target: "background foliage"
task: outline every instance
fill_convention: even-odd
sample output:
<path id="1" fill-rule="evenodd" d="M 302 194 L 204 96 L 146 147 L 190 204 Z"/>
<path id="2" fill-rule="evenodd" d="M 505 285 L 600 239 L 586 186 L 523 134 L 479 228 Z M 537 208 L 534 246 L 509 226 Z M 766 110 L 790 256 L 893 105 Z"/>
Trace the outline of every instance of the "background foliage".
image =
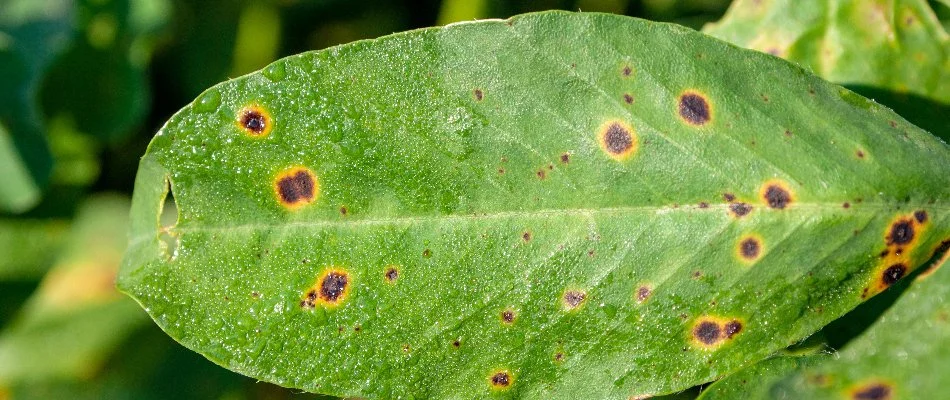
<path id="1" fill-rule="evenodd" d="M 253 380 L 228 371 L 181 347 L 157 328 L 135 302 L 115 292 L 112 284 L 125 243 L 129 198 L 138 161 L 153 134 L 175 112 L 213 84 L 256 70 L 283 56 L 405 30 L 478 18 L 503 18 L 524 12 L 551 9 L 602 11 L 682 24 L 697 29 L 724 16 L 729 0 L 611 0 L 545 1 L 461 0 L 398 1 L 288 0 L 0 0 L 0 74 L 8 83 L 0 95 L 0 311 L 0 398 L 303 398 L 311 396 Z M 874 321 L 904 288 L 899 285 L 845 318 L 856 331 L 849 335 L 822 334 L 818 348 L 835 350 Z M 945 28 L 950 20 L 950 9 L 941 2 L 930 2 Z M 776 364 L 798 365 L 806 361 L 781 359 Z M 692 399 L 699 388 L 681 395 Z"/>

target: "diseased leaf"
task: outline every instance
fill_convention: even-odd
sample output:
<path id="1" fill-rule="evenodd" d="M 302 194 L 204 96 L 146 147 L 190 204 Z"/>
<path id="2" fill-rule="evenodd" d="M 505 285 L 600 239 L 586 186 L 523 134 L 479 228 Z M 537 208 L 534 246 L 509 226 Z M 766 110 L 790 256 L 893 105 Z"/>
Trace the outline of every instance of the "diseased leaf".
<path id="1" fill-rule="evenodd" d="M 740 49 L 683 27 L 609 15 L 553 12 L 414 31 L 282 59 L 259 72 L 214 86 L 172 118 L 155 137 L 139 167 L 133 204 L 131 240 L 118 285 L 139 301 L 170 336 L 225 367 L 259 379 L 321 393 L 378 398 L 613 398 L 672 393 L 723 376 L 796 342 L 911 272 L 950 234 L 948 146 L 876 104 L 775 57 Z M 177 224 L 158 223 L 168 192 L 178 207 Z"/>
<path id="2" fill-rule="evenodd" d="M 850 399 L 917 399 L 934 398 L 946 392 L 946 368 L 950 353 L 950 294 L 950 268 L 940 268 L 934 271 L 925 271 L 896 303 L 865 333 L 850 343 L 833 359 L 797 372 L 778 384 L 774 390 L 795 393 L 802 399 L 838 399 L 843 396 Z"/>
<path id="3" fill-rule="evenodd" d="M 815 365 L 831 357 L 829 354 L 816 353 L 818 354 L 792 355 L 779 355 L 753 364 L 715 382 L 703 391 L 698 400 L 711 400 L 722 399 L 726 400 L 739 399 L 782 399 L 799 398 L 796 393 L 773 387 L 776 383 L 792 373 L 807 366 Z"/>
<path id="4" fill-rule="evenodd" d="M 885 104 L 912 122 L 946 140 L 950 140 L 950 64 L 950 38 L 926 0 L 776 0 L 763 2 L 759 0 L 735 0 L 723 20 L 704 27 L 704 32 L 736 44 L 772 54 L 799 63 L 825 78 Z"/>

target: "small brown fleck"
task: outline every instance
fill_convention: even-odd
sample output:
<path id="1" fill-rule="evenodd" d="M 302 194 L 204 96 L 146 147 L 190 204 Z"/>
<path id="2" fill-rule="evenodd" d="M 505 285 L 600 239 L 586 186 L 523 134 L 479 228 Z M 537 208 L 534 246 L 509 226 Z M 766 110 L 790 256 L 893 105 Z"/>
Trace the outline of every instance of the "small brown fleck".
<path id="1" fill-rule="evenodd" d="M 482 90 L 477 88 L 478 89 L 474 89 L 473 93 L 476 100 L 476 101 L 480 101 L 483 100 L 484 94 Z"/>
<path id="2" fill-rule="evenodd" d="M 424 258 L 430 258 L 432 253 L 430 249 L 424 249 L 423 253 L 422 254 Z"/>
<path id="3" fill-rule="evenodd" d="M 896 128 L 897 126 L 897 125 L 896 121 L 892 120 L 890 120 L 889 123 L 891 127 Z"/>
<path id="4" fill-rule="evenodd" d="M 704 95 L 695 91 L 687 91 L 679 96 L 679 114 L 682 119 L 690 125 L 701 126 L 709 122 L 712 117 L 712 111 L 709 103 Z"/>
<path id="5" fill-rule="evenodd" d="M 570 154 L 566 152 L 560 155 L 560 162 L 564 164 L 566 164 L 570 162 Z"/>
<path id="6" fill-rule="evenodd" d="M 544 180 L 546 177 L 546 172 L 542 169 L 540 169 L 536 171 L 536 173 L 537 177 L 541 180 Z"/>
<path id="7" fill-rule="evenodd" d="M 898 281 L 906 274 L 907 270 L 907 266 L 901 262 L 896 264 L 892 265 L 885 270 L 882 275 L 882 281 L 888 286 L 892 285 Z"/>
<path id="8" fill-rule="evenodd" d="M 918 210 L 914 212 L 914 216 L 918 223 L 924 224 L 923 223 L 927 222 L 928 219 L 928 215 L 926 211 L 922 210 Z"/>
<path id="9" fill-rule="evenodd" d="M 856 156 L 863 159 L 865 157 L 865 153 L 861 150 L 857 150 L 856 152 Z"/>
<path id="10" fill-rule="evenodd" d="M 786 129 L 784 133 L 785 136 L 789 137 L 793 136 L 793 134 L 791 130 Z"/>
<path id="11" fill-rule="evenodd" d="M 634 100 L 633 96 L 629 94 L 624 94 L 623 97 L 624 101 L 628 104 L 632 104 Z"/>
<path id="12" fill-rule="evenodd" d="M 851 206 L 849 202 L 844 202 L 842 205 L 843 208 L 846 209 L 850 208 L 850 206 Z"/>
<path id="13" fill-rule="evenodd" d="M 700 202 L 698 205 L 699 208 L 704 209 L 708 208 L 709 206 L 710 205 L 706 202 Z"/>
<path id="14" fill-rule="evenodd" d="M 527 242 L 532 240 L 532 235 L 530 231 L 526 231 L 522 234 L 521 238 L 522 236 L 523 241 Z"/>
<path id="15" fill-rule="evenodd" d="M 569 310 L 575 309 L 579 307 L 585 300 L 587 296 L 585 292 L 577 290 L 569 290 L 563 293 L 562 299 L 564 306 Z"/>
<path id="16" fill-rule="evenodd" d="M 697 279 L 703 276 L 702 271 L 698 270 L 697 270 L 692 273 L 692 278 Z"/>
<path id="17" fill-rule="evenodd" d="M 505 169 L 501 168 L 498 169 L 498 174 L 503 174 L 505 173 Z"/>
<path id="18" fill-rule="evenodd" d="M 622 70 L 622 75 L 625 77 L 629 77 L 632 73 L 632 68 L 629 66 L 624 66 L 624 68 Z"/>
<path id="19" fill-rule="evenodd" d="M 339 211 L 342 216 L 346 216 L 348 214 L 348 210 L 345 206 L 341 206 L 339 210 Z"/>
<path id="20" fill-rule="evenodd" d="M 885 249 L 878 255 L 882 258 L 885 258 L 890 253 L 889 249 Z"/>
<path id="21" fill-rule="evenodd" d="M 723 195 L 723 199 L 728 202 L 731 202 L 735 200 L 736 199 L 734 194 L 730 193 L 724 193 Z"/>
<path id="22" fill-rule="evenodd" d="M 453 347 L 458 348 L 462 345 L 461 344 L 460 340 L 457 339 L 452 342 Z"/>
<path id="23" fill-rule="evenodd" d="M 556 352 L 554 356 L 554 360 L 557 362 L 562 362 L 564 359 L 564 354 L 561 352 Z"/>

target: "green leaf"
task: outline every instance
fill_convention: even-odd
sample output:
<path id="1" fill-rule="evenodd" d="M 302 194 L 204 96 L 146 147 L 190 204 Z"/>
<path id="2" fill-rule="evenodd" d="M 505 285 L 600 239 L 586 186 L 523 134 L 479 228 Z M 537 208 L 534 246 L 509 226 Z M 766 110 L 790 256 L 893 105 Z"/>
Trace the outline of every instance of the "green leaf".
<path id="1" fill-rule="evenodd" d="M 137 305 L 114 290 L 113 283 L 126 242 L 128 199 L 114 196 L 100 196 L 91 199 L 82 207 L 71 230 L 69 241 L 57 261 L 15 319 L 4 325 L 0 340 L 0 388 L 15 385 L 48 380 L 81 378 L 92 376 L 111 353 L 131 332 L 143 325 L 147 320 Z"/>
<path id="2" fill-rule="evenodd" d="M 6 219 L 0 219 L 0 254 L 4 254 L 0 259 L 0 281 L 38 279 L 49 269 L 60 249 L 65 238 L 68 226 L 68 221 L 58 220 Z"/>
<path id="3" fill-rule="evenodd" d="M 47 182 L 52 168 L 52 157 L 45 138 L 41 112 L 37 106 L 41 79 L 56 58 L 69 42 L 73 9 L 71 0 L 42 1 L 24 0 L 6 0 L 0 6 L 0 76 L 4 76 L 5 88 L 0 93 L 0 175 L 5 178 L 0 193 L 0 211 L 21 213 L 36 205 Z"/>
<path id="4" fill-rule="evenodd" d="M 776 398 L 780 399 L 797 398 L 797 392 L 777 391 L 773 386 L 791 373 L 809 366 L 813 366 L 831 357 L 829 354 L 819 354 L 791 355 L 779 355 L 753 364 L 717 381 L 704 390 L 698 400 L 710 400 L 723 399 L 727 400 L 743 398 L 748 399 L 763 399 Z"/>
<path id="5" fill-rule="evenodd" d="M 214 86 L 172 118 L 153 140 L 139 167 L 133 203 L 131 241 L 118 282 L 173 338 L 229 369 L 269 382 L 334 395 L 377 397 L 437 397 L 610 398 L 672 393 L 723 376 L 802 339 L 920 265 L 950 232 L 948 146 L 887 109 L 777 58 L 735 47 L 682 27 L 611 15 L 553 12 L 414 31 L 290 57 L 253 74 Z M 176 225 L 158 222 L 169 190 L 179 210 Z"/>
<path id="6" fill-rule="evenodd" d="M 736 0 L 723 19 L 704 28 L 704 32 L 738 45 L 766 52 L 799 63 L 825 78 L 885 104 L 912 122 L 944 139 L 950 140 L 950 80 L 950 38 L 925 0 L 830 0 L 777 0 L 765 2 L 757 0 Z"/>
<path id="7" fill-rule="evenodd" d="M 800 398 L 819 399 L 838 399 L 845 393 L 857 398 L 933 398 L 936 394 L 945 393 L 947 361 L 950 357 L 950 295 L 950 268 L 940 268 L 935 271 L 926 271 L 888 311 L 865 333 L 850 343 L 833 359 L 797 372 L 777 385 L 775 389 L 799 394 Z"/>

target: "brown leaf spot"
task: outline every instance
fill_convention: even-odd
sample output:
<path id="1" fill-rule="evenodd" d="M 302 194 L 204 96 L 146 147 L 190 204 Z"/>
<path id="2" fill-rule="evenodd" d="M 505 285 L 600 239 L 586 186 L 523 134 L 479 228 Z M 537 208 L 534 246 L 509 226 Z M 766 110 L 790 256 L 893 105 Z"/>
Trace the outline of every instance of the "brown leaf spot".
<path id="1" fill-rule="evenodd" d="M 631 67 L 629 66 L 624 66 L 621 72 L 621 73 L 623 77 L 627 77 L 631 76 L 632 72 L 633 72 Z"/>
<path id="2" fill-rule="evenodd" d="M 560 162 L 563 164 L 568 164 L 570 161 L 570 154 L 566 152 L 560 155 Z"/>
<path id="3" fill-rule="evenodd" d="M 587 296 L 585 292 L 578 290 L 566 290 L 562 296 L 562 302 L 564 306 L 567 310 L 574 310 L 580 307 L 586 299 Z"/>
<path id="4" fill-rule="evenodd" d="M 633 96 L 631 94 L 627 93 L 623 95 L 624 102 L 628 104 L 632 104 L 634 100 Z"/>
<path id="5" fill-rule="evenodd" d="M 461 341 L 459 340 L 455 340 L 452 342 L 452 346 L 456 348 L 459 348 L 461 345 Z"/>
<path id="6" fill-rule="evenodd" d="M 704 209 L 708 208 L 709 206 L 710 205 L 706 202 L 700 202 L 698 205 L 699 208 Z"/>
<path id="7" fill-rule="evenodd" d="M 863 159 L 865 157 L 865 153 L 861 150 L 857 150 L 855 154 L 859 159 Z"/>
<path id="8" fill-rule="evenodd" d="M 891 226 L 887 241 L 888 244 L 903 245 L 910 243 L 914 239 L 915 231 L 913 221 L 906 219 L 900 219 Z"/>
<path id="9" fill-rule="evenodd" d="M 484 94 L 482 90 L 477 88 L 475 90 L 474 88 L 473 94 L 476 101 L 480 101 L 483 100 Z"/>
<path id="10" fill-rule="evenodd" d="M 315 175 L 308 169 L 304 167 L 296 166 L 287 169 L 277 175 L 274 181 L 274 190 L 280 204 L 289 209 L 295 210 L 313 202 L 316 198 L 319 192 L 319 183 Z"/>
<path id="11" fill-rule="evenodd" d="M 536 171 L 536 175 L 540 180 L 544 180 L 546 177 L 546 172 L 542 169 L 540 169 Z"/>
<path id="12" fill-rule="evenodd" d="M 641 303 L 647 300 L 651 294 L 652 292 L 651 288 L 648 286 L 644 285 L 639 287 L 636 292 L 636 298 L 639 303 Z"/>
<path id="13" fill-rule="evenodd" d="M 348 212 L 348 211 L 347 207 L 343 206 L 341 206 L 339 210 L 340 214 L 343 216 L 347 216 Z"/>
<path id="14" fill-rule="evenodd" d="M 264 109 L 256 104 L 252 104 L 243 108 L 237 113 L 237 117 L 235 122 L 238 127 L 250 136 L 258 138 L 267 136 L 271 131 L 273 127 L 272 119 L 269 113 Z"/>
<path id="15" fill-rule="evenodd" d="M 733 202 L 736 198 L 734 194 L 728 192 L 723 194 L 723 199 L 727 202 Z"/>
<path id="16" fill-rule="evenodd" d="M 852 391 L 851 398 L 855 400 L 887 400 L 891 399 L 892 389 L 888 384 L 880 382 L 874 382 L 855 387 Z"/>
<path id="17" fill-rule="evenodd" d="M 693 337 L 702 344 L 709 346 L 714 345 L 721 340 L 722 330 L 719 324 L 713 321 L 699 321 L 694 327 L 692 331 Z"/>
<path id="18" fill-rule="evenodd" d="M 502 322 L 507 325 L 511 325 L 514 321 L 516 317 L 516 315 L 515 311 L 509 308 L 502 311 L 500 315 Z"/>
<path id="19" fill-rule="evenodd" d="M 712 117 L 712 112 L 711 107 L 706 97 L 702 94 L 696 91 L 688 90 L 681 94 L 679 98 L 679 107 L 678 105 L 679 114 L 683 121 L 691 125 L 698 126 L 704 125 L 710 121 Z"/>
<path id="20" fill-rule="evenodd" d="M 732 214 L 736 217 L 742 217 L 748 214 L 752 211 L 753 207 L 746 203 L 734 203 L 730 204 L 729 208 Z"/>
<path id="21" fill-rule="evenodd" d="M 513 382 L 513 378 L 508 371 L 499 371 L 490 376 L 489 381 L 493 388 L 498 389 L 505 389 L 509 387 Z"/>
<path id="22" fill-rule="evenodd" d="M 892 285 L 901 279 L 906 273 L 908 269 L 906 265 L 902 263 L 897 263 L 890 266 L 886 269 L 884 271 L 881 278 L 883 283 L 888 286 Z"/>
<path id="23" fill-rule="evenodd" d="M 307 291 L 300 303 L 301 307 L 312 308 L 318 304 L 322 304 L 327 307 L 336 307 L 344 301 L 349 292 L 351 280 L 350 275 L 344 270 L 337 268 L 328 268 L 319 276 L 315 285 Z"/>
<path id="24" fill-rule="evenodd" d="M 733 320 L 726 323 L 724 327 L 724 333 L 727 339 L 731 339 L 734 336 L 742 331 L 743 327 L 742 323 L 737 320 Z"/>
<path id="25" fill-rule="evenodd" d="M 787 184 L 779 180 L 775 180 L 765 183 L 761 190 L 761 198 L 767 203 L 770 208 L 777 209 L 784 209 L 790 205 L 793 201 L 793 196 Z"/>
<path id="26" fill-rule="evenodd" d="M 426 250 L 425 248 L 422 254 L 424 258 L 430 258 L 432 254 L 431 250 L 427 248 Z"/>
<path id="27" fill-rule="evenodd" d="M 918 210 L 914 212 L 914 217 L 917 221 L 917 222 L 922 224 L 925 223 L 928 219 L 928 215 L 926 211 L 922 210 Z"/>
<path id="28" fill-rule="evenodd" d="M 532 240 L 532 235 L 530 231 L 525 231 L 521 236 L 523 241 L 528 242 Z"/>
<path id="29" fill-rule="evenodd" d="M 842 205 L 843 208 L 846 209 L 850 208 L 850 206 L 851 206 L 849 202 L 844 202 Z"/>
<path id="30" fill-rule="evenodd" d="M 638 145 L 636 136 L 631 126 L 619 120 L 610 120 L 601 125 L 598 132 L 598 140 L 603 151 L 612 158 L 618 161 L 623 161 L 632 155 L 636 150 Z"/>
<path id="31" fill-rule="evenodd" d="M 746 261 L 753 261 L 760 257 L 762 246 L 761 240 L 753 236 L 748 236 L 739 241 L 737 248 L 739 255 Z"/>
<path id="32" fill-rule="evenodd" d="M 397 267 L 392 265 L 385 270 L 384 276 L 385 278 L 388 283 L 393 283 L 397 280 L 399 276 L 399 272 Z"/>

